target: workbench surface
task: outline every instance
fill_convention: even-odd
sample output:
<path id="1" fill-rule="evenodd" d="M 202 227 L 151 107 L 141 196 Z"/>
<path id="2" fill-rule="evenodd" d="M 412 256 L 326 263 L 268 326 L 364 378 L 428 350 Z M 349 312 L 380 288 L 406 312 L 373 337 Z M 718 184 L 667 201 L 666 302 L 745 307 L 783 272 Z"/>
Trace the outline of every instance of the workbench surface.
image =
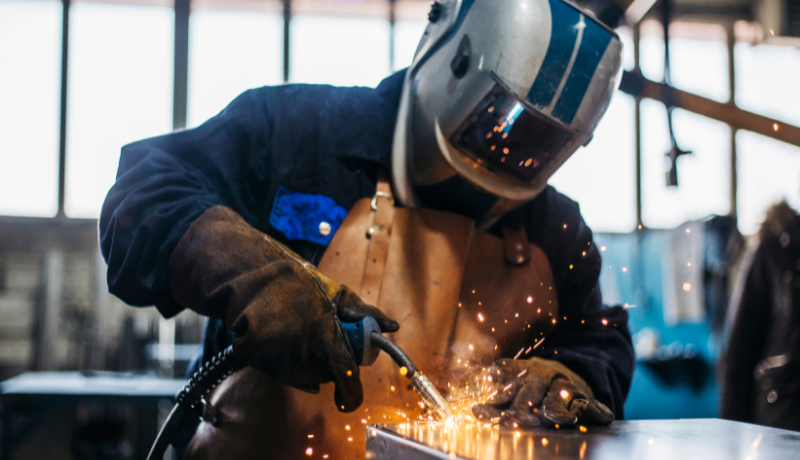
<path id="1" fill-rule="evenodd" d="M 373 460 L 426 459 L 507 460 L 533 459 L 592 460 L 621 459 L 648 460 L 756 460 L 800 459 L 800 433 L 717 419 L 684 419 L 678 420 L 618 421 L 609 427 L 587 426 L 585 433 L 576 428 L 553 430 L 520 431 L 485 428 L 467 425 L 457 430 L 449 429 L 439 424 L 402 424 L 370 427 L 367 434 L 367 459 Z"/>

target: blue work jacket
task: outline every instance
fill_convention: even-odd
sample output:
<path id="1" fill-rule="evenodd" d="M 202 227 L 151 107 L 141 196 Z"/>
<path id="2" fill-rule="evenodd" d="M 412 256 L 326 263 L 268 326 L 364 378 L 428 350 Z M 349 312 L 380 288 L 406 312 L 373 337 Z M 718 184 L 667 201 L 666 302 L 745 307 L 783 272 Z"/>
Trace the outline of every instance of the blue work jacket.
<path id="1" fill-rule="evenodd" d="M 169 256 L 194 220 L 210 207 L 224 204 L 239 213 L 249 224 L 283 243 L 316 265 L 344 215 L 361 198 L 374 196 L 378 169 L 391 170 L 391 148 L 404 71 L 386 78 L 377 88 L 348 88 L 301 84 L 259 88 L 244 92 L 219 114 L 198 127 L 132 143 L 122 148 L 117 178 L 104 203 L 99 223 L 101 249 L 108 266 L 108 290 L 132 306 L 155 306 L 166 317 L 173 317 L 183 309 L 170 295 L 168 271 Z M 524 206 L 521 213 L 529 240 L 541 248 L 550 261 L 558 294 L 560 316 L 596 319 L 582 326 L 579 321 L 560 322 L 536 355 L 564 363 L 588 382 L 597 397 L 621 418 L 633 371 L 633 355 L 626 314 L 620 309 L 604 309 L 598 284 L 601 262 L 589 228 L 584 223 L 577 204 L 550 187 Z M 231 337 L 220 320 L 210 320 L 205 334 L 204 355 L 210 356 L 231 342 Z M 317 226 L 324 219 L 334 230 L 324 239 Z M 600 325 L 600 317 L 608 318 L 608 327 Z"/>

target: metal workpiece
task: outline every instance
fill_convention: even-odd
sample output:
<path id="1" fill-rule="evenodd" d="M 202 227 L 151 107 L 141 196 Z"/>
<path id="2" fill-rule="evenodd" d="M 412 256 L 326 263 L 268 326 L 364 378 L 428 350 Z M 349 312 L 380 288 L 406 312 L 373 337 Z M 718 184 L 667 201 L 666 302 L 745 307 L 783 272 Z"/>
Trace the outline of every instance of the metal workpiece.
<path id="1" fill-rule="evenodd" d="M 740 460 L 744 459 L 775 460 L 800 458 L 800 433 L 719 419 L 686 419 L 679 420 L 618 421 L 607 427 L 592 426 L 528 431 L 505 430 L 497 427 L 486 427 L 473 423 L 454 426 L 441 423 L 412 423 L 367 427 L 366 459 L 375 460 L 440 459 L 483 460 L 520 460 L 524 459 L 597 460 Z"/>
<path id="2" fill-rule="evenodd" d="M 417 372 L 412 379 L 412 385 L 423 401 L 429 409 L 435 419 L 439 421 L 444 421 L 452 418 L 453 416 L 448 404 L 434 386 L 428 377 Z"/>

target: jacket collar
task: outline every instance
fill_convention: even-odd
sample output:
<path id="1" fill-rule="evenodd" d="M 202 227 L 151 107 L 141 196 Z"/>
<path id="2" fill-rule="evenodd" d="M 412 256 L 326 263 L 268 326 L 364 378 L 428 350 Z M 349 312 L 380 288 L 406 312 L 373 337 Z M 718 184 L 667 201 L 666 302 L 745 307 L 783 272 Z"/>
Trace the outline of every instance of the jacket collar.
<path id="1" fill-rule="evenodd" d="M 376 87 L 358 95 L 357 100 L 358 107 L 352 112 L 355 119 L 348 121 L 347 126 L 355 129 L 344 129 L 339 138 L 339 147 L 336 151 L 336 156 L 344 160 L 355 159 L 375 164 L 387 170 L 391 170 L 391 154 L 394 131 L 401 93 L 407 69 L 403 69 L 386 78 Z"/>

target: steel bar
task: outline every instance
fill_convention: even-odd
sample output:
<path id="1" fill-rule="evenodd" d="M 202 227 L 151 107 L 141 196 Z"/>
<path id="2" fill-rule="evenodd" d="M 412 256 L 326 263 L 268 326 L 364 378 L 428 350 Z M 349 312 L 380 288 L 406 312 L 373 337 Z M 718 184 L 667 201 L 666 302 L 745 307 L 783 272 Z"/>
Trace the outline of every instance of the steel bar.
<path id="1" fill-rule="evenodd" d="M 668 107 L 676 107 L 726 123 L 735 129 L 743 129 L 800 147 L 800 128 L 780 121 L 744 110 L 727 103 L 722 103 L 683 91 L 662 83 L 651 81 L 639 74 L 626 71 L 623 76 L 620 87 L 622 91 L 636 97 L 643 97 L 661 101 Z"/>

